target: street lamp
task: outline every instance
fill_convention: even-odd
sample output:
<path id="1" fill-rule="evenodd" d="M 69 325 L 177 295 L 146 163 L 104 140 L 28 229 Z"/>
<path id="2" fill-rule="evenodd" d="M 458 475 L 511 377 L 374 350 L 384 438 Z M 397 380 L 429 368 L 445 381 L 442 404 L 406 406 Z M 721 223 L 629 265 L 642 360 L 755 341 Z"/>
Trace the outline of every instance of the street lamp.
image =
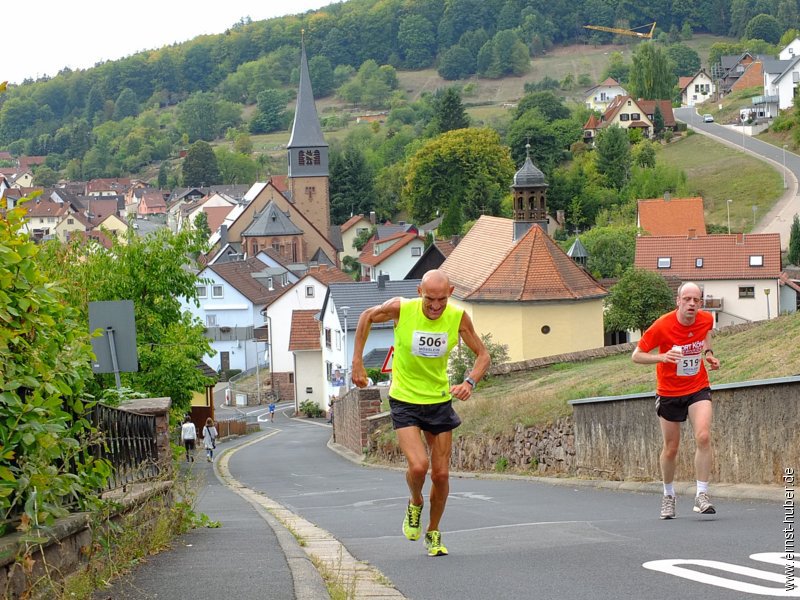
<path id="1" fill-rule="evenodd" d="M 787 145 L 783 144 L 783 186 L 785 190 L 787 188 L 786 169 L 786 153 Z"/>
<path id="2" fill-rule="evenodd" d="M 732 199 L 728 199 L 726 204 L 727 210 L 727 224 L 728 234 L 730 235 L 731 231 L 730 216 L 730 206 L 732 202 Z"/>
<path id="3" fill-rule="evenodd" d="M 770 320 L 770 305 L 769 301 L 770 289 L 765 287 L 764 292 L 764 293 L 766 297 L 767 305 L 767 320 Z"/>
<path id="4" fill-rule="evenodd" d="M 347 339 L 347 330 L 348 332 L 347 321 L 348 311 L 350 307 L 348 306 L 342 306 L 341 309 L 344 319 L 344 369 L 345 391 L 347 392 L 349 389 L 349 376 L 348 378 L 349 369 Z"/>

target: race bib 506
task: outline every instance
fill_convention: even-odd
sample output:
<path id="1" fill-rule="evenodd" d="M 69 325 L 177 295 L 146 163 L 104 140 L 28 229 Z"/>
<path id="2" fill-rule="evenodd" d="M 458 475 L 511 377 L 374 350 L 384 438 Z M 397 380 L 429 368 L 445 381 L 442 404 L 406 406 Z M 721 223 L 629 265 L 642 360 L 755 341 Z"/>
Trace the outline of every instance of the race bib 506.
<path id="1" fill-rule="evenodd" d="M 422 357 L 435 358 L 445 356 L 447 352 L 448 344 L 448 334 L 445 332 L 433 332 L 415 331 L 413 335 L 411 354 Z"/>

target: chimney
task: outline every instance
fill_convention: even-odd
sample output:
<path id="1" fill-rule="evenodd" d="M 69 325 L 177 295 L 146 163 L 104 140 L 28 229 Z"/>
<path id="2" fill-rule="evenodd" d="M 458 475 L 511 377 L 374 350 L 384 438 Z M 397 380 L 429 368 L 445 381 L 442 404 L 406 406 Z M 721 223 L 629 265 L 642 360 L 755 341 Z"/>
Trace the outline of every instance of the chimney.
<path id="1" fill-rule="evenodd" d="M 696 237 L 696 229 L 694 228 L 689 228 L 688 233 L 688 238 L 691 239 L 695 239 Z"/>
<path id="2" fill-rule="evenodd" d="M 735 233 L 736 237 L 736 244 L 741 246 L 744 242 L 744 234 L 741 232 Z"/>
<path id="3" fill-rule="evenodd" d="M 220 243 L 221 247 L 225 246 L 228 242 L 228 228 L 226 224 L 221 224 L 219 229 L 220 233 Z"/>
<path id="4" fill-rule="evenodd" d="M 371 224 L 374 225 L 376 224 L 376 215 L 375 211 L 370 211 L 369 215 L 369 219 Z"/>
<path id="5" fill-rule="evenodd" d="M 377 285 L 378 283 L 377 288 L 380 289 L 385 289 L 386 285 L 386 282 L 390 279 L 389 275 L 380 275 L 378 276 Z"/>
<path id="6" fill-rule="evenodd" d="M 456 235 L 458 234 L 451 236 L 451 243 L 454 247 L 457 246 L 460 241 L 460 235 Z"/>

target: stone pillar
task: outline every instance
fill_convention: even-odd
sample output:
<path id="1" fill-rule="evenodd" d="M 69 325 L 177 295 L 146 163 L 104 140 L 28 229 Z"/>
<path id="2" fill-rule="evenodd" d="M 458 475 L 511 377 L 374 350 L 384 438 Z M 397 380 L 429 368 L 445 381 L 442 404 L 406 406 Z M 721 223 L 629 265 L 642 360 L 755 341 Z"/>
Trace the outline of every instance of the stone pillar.
<path id="1" fill-rule="evenodd" d="M 128 400 L 119 405 L 119 409 L 138 414 L 149 415 L 155 416 L 156 422 L 156 439 L 159 463 L 163 464 L 171 462 L 171 452 L 169 428 L 169 412 L 171 405 L 171 398 L 164 397 L 162 398 L 149 398 Z"/>

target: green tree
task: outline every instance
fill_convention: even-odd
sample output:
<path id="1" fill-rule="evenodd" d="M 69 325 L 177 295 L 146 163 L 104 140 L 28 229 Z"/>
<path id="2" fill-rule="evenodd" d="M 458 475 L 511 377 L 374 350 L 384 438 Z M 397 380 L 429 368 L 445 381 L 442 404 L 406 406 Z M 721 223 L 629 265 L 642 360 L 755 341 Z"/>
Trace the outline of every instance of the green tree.
<path id="1" fill-rule="evenodd" d="M 515 118 L 519 118 L 531 109 L 538 109 L 541 115 L 549 121 L 554 121 L 560 119 L 568 119 L 571 115 L 569 108 L 565 105 L 563 100 L 550 91 L 539 91 L 526 94 L 519 102 L 515 111 Z"/>
<path id="2" fill-rule="evenodd" d="M 333 67 L 330 60 L 325 55 L 318 55 L 311 58 L 308 63 L 309 74 L 315 98 L 321 98 L 326 97 L 333 93 L 335 88 Z"/>
<path id="3" fill-rule="evenodd" d="M 658 273 L 642 269 L 630 268 L 625 272 L 617 283 L 611 289 L 609 294 L 604 301 L 606 309 L 604 320 L 605 331 L 644 331 L 659 317 L 675 307 L 675 298 L 664 278 Z"/>
<path id="4" fill-rule="evenodd" d="M 653 119 L 654 131 L 655 135 L 658 136 L 663 132 L 665 126 L 663 114 L 659 103 L 656 103 Z"/>
<path id="5" fill-rule="evenodd" d="M 464 108 L 459 90 L 451 86 L 443 90 L 439 89 L 434 96 L 433 104 L 434 112 L 434 116 L 431 125 L 431 129 L 436 133 L 443 133 L 451 130 L 465 128 L 469 126 L 469 118 Z"/>
<path id="6" fill-rule="evenodd" d="M 434 27 L 428 19 L 418 14 L 411 14 L 404 17 L 400 20 L 397 36 L 397 41 L 403 60 L 404 66 L 408 69 L 414 70 L 429 67 L 433 61 L 436 46 Z"/>
<path id="7" fill-rule="evenodd" d="M 596 163 L 597 169 L 600 174 L 604 175 L 608 185 L 616 189 L 622 189 L 628 180 L 631 167 L 631 156 L 630 145 L 626 130 L 615 126 L 602 129 L 597 138 Z"/>
<path id="8" fill-rule="evenodd" d="M 59 177 L 58 173 L 51 168 L 45 165 L 42 165 L 35 170 L 34 177 L 34 182 L 36 186 L 48 187 L 53 186 L 58 182 Z"/>
<path id="9" fill-rule="evenodd" d="M 463 220 L 463 214 L 460 199 L 453 195 L 446 209 L 441 223 L 438 229 L 438 233 L 443 237 L 449 237 L 455 235 L 461 235 L 464 223 Z"/>
<path id="10" fill-rule="evenodd" d="M 674 88 L 677 82 L 669 59 L 663 48 L 651 42 L 639 44 L 633 54 L 630 74 L 629 87 L 630 94 L 634 97 L 650 100 L 671 99 L 674 95 Z"/>
<path id="11" fill-rule="evenodd" d="M 635 254 L 635 244 L 637 229 L 633 224 L 623 226 L 612 226 L 594 227 L 581 234 L 581 241 L 584 245 L 588 254 L 587 269 L 597 278 L 610 278 L 619 277 L 628 269 L 633 266 Z M 570 245 L 573 240 L 568 240 Z"/>
<path id="12" fill-rule="evenodd" d="M 201 211 L 195 218 L 193 226 L 198 233 L 204 239 L 209 239 L 212 234 L 209 224 L 208 220 L 208 216 L 205 212 Z"/>
<path id="13" fill-rule="evenodd" d="M 208 143 L 198 139 L 189 149 L 183 163 L 182 170 L 183 185 L 188 187 L 217 185 L 222 183 L 222 178 L 216 156 Z"/>
<path id="14" fill-rule="evenodd" d="M 447 49 L 442 55 L 439 61 L 438 72 L 441 77 L 446 80 L 456 80 L 465 78 L 476 72 L 476 57 L 471 54 L 467 49 L 459 45 L 455 45 Z"/>
<path id="15" fill-rule="evenodd" d="M 349 145 L 343 151 L 336 147 L 332 150 L 330 160 L 330 209 L 332 222 L 338 224 L 344 223 L 349 217 L 355 214 L 362 214 L 369 211 L 372 205 L 374 195 L 372 171 L 366 160 L 362 151 L 354 145 Z"/>
<path id="16" fill-rule="evenodd" d="M 632 159 L 634 164 L 641 167 L 653 169 L 656 165 L 656 154 L 654 144 L 644 139 L 643 141 L 635 145 L 632 150 Z"/>
<path id="17" fill-rule="evenodd" d="M 238 132 L 234 138 L 234 152 L 247 156 L 251 155 L 253 151 L 253 143 L 250 135 L 246 132 Z"/>
<path id="18" fill-rule="evenodd" d="M 404 192 L 412 218 L 418 222 L 426 222 L 432 219 L 438 210 L 444 211 L 453 196 L 460 198 L 465 220 L 474 220 L 482 214 L 497 215 L 501 214 L 501 201 L 506 195 L 515 170 L 508 148 L 502 145 L 498 134 L 489 128 L 469 128 L 449 131 L 431 140 L 419 148 L 408 162 Z"/>
<path id="19" fill-rule="evenodd" d="M 242 184 L 250 184 L 255 181 L 258 170 L 258 166 L 256 162 L 244 154 L 233 152 L 225 148 L 219 148 L 214 151 L 222 182 L 227 185 Z"/>
<path id="20" fill-rule="evenodd" d="M 758 14 L 749 21 L 745 30 L 745 38 L 763 40 L 771 44 L 778 44 L 784 29 L 774 16 L 767 14 Z"/>
<path id="21" fill-rule="evenodd" d="M 474 366 L 476 356 L 469 348 L 466 344 L 460 344 L 454 352 L 451 352 L 448 362 L 448 373 L 451 381 L 463 381 L 468 370 Z M 491 333 L 481 334 L 481 339 L 490 356 L 492 365 L 499 365 L 505 363 L 508 359 L 508 346 L 506 345 L 493 342 Z M 492 377 L 487 374 L 484 378 L 485 381 Z"/>
<path id="22" fill-rule="evenodd" d="M 285 126 L 287 121 L 286 108 L 287 99 L 285 95 L 282 91 L 275 89 L 267 89 L 258 94 L 257 103 L 257 110 L 250 123 L 250 133 L 268 133 L 280 130 Z"/>
<path id="23" fill-rule="evenodd" d="M 96 84 L 91 87 L 87 97 L 84 115 L 88 123 L 93 123 L 95 116 L 102 115 L 104 103 L 104 99 L 100 87 Z"/>
<path id="24" fill-rule="evenodd" d="M 113 116 L 113 120 L 119 121 L 127 117 L 135 117 L 139 111 L 139 104 L 135 93 L 129 88 L 124 88 L 120 93 L 115 103 Z"/>
<path id="25" fill-rule="evenodd" d="M 216 102 L 214 95 L 210 93 L 197 92 L 188 98 L 177 107 L 177 123 L 179 131 L 186 134 L 190 142 L 198 140 L 213 140 L 216 136 L 218 129 L 217 125 Z"/>
<path id="26" fill-rule="evenodd" d="M 168 166 L 166 161 L 162 161 L 159 167 L 157 182 L 159 189 L 163 189 L 166 187 L 169 173 Z"/>
<path id="27" fill-rule="evenodd" d="M 619 83 L 624 84 L 628 82 L 631 67 L 629 63 L 625 63 L 624 58 L 621 52 L 616 51 L 611 53 L 608 64 L 603 74 L 603 79 L 611 77 Z"/>
<path id="28" fill-rule="evenodd" d="M 684 44 L 676 43 L 667 47 L 667 56 L 674 66 L 673 74 L 677 77 L 686 76 L 693 76 L 698 72 L 701 66 L 701 61 L 697 52 Z"/>
<path id="29" fill-rule="evenodd" d="M 24 530 L 51 525 L 56 517 L 64 516 L 69 512 L 67 507 L 76 500 L 83 509 L 103 486 L 110 471 L 107 461 L 95 461 L 87 452 L 94 431 L 89 415 L 94 402 L 86 397 L 85 381 L 91 377 L 92 354 L 88 329 L 80 320 L 77 310 L 66 300 L 64 289 L 47 276 L 40 266 L 40 247 L 20 232 L 24 227 L 25 204 L 6 212 L 0 223 L 0 308 L 0 364 L 2 368 L 2 401 L 0 405 L 0 448 L 0 535 L 9 532 L 15 518 L 25 515 L 18 529 Z"/>
<path id="30" fill-rule="evenodd" d="M 788 250 L 788 259 L 789 263 L 800 267 L 800 217 L 795 213 L 790 231 L 790 238 Z"/>

